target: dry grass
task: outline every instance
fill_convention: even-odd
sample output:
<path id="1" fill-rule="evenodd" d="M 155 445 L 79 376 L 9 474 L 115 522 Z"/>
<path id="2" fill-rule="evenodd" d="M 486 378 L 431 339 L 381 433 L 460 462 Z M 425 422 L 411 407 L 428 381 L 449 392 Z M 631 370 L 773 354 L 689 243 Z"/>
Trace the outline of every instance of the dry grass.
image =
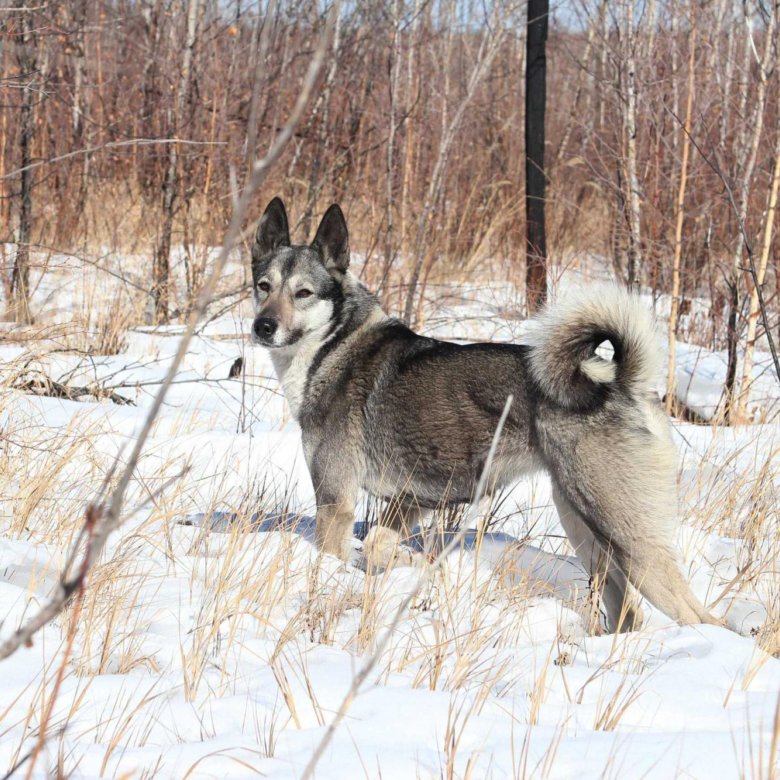
<path id="1" fill-rule="evenodd" d="M 387 573 L 368 578 L 336 571 L 311 557 L 309 548 L 292 534 L 255 535 L 238 523 L 230 533 L 218 536 L 193 529 L 184 540 L 181 528 L 173 526 L 179 496 L 174 492 L 156 502 L 96 569 L 82 601 L 71 608 L 56 631 L 73 645 L 59 667 L 50 666 L 33 695 L 25 723 L 10 724 L 1 716 L 0 723 L 23 735 L 15 755 L 19 759 L 46 722 L 50 744 L 64 750 L 63 736 L 77 734 L 78 708 L 89 701 L 90 683 L 96 676 L 146 670 L 151 681 L 140 697 L 114 703 L 90 738 L 105 746 L 104 770 L 123 745 L 145 746 L 151 737 L 150 712 L 156 712 L 162 685 L 154 681 L 166 666 L 164 659 L 148 652 L 149 604 L 158 598 L 163 609 L 165 578 L 176 577 L 198 604 L 190 626 L 179 640 L 179 674 L 184 700 L 194 703 L 229 695 L 251 650 L 246 641 L 252 634 L 278 637 L 267 661 L 280 694 L 275 718 L 256 724 L 260 757 L 271 757 L 280 730 L 328 722 L 309 677 L 300 640 L 368 652 L 399 599 L 398 583 Z M 503 577 L 475 569 L 467 555 L 440 571 L 417 600 L 385 657 L 379 680 L 398 672 L 409 674 L 413 686 L 451 692 L 451 705 L 442 746 L 442 777 L 481 777 L 476 755 L 463 757 L 461 744 L 472 717 L 479 715 L 489 698 L 504 697 L 524 684 L 510 649 L 530 632 L 523 620 L 533 600 L 526 584 L 508 588 Z M 71 514 L 62 515 L 61 495 L 91 493 L 105 476 L 92 447 L 97 433 L 71 426 L 54 441 L 41 442 L 21 425 L 10 434 L 25 441 L 5 453 L 0 494 L 12 495 L 11 483 L 18 482 L 5 535 L 66 547 L 80 525 L 81 515 L 75 500 Z M 594 730 L 614 731 L 629 708 L 641 697 L 648 672 L 642 669 L 647 643 L 620 641 L 580 688 L 567 691 L 573 706 L 591 702 Z M 749 549 L 751 577 L 767 576 L 772 556 L 763 550 L 771 523 L 766 497 L 746 475 L 738 485 L 750 522 L 734 529 L 718 489 L 722 471 L 715 469 L 712 483 L 695 486 L 707 502 L 697 507 L 697 518 L 707 518 L 708 531 L 742 533 Z M 521 724 L 536 725 L 549 697 L 551 678 L 566 679 L 565 669 L 580 650 L 559 631 L 528 683 L 528 713 L 519 719 Z M 520 739 L 518 777 L 553 777 L 556 751 L 568 728 L 563 722 L 540 762 L 529 765 L 527 747 Z M 745 690 L 777 647 L 776 604 L 766 604 L 773 627 L 767 625 L 756 648 L 755 662 L 734 685 Z M 53 707 L 52 681 L 60 667 L 80 680 L 76 693 Z M 55 573 L 45 568 L 30 580 L 30 588 Z M 65 751 L 61 755 L 63 772 L 74 770 Z M 755 766 L 746 776 L 763 776 L 766 766 Z M 162 464 L 161 473 L 172 473 L 179 463 Z M 733 586 L 739 592 L 747 578 Z"/>
<path id="2" fill-rule="evenodd" d="M 23 760 L 46 735 L 40 760 L 64 776 L 76 770 L 72 739 L 100 744 L 102 773 L 112 774 L 126 748 L 158 744 L 162 727 L 172 742 L 192 741 L 196 725 L 166 721 L 167 703 L 172 697 L 190 704 L 203 740 L 219 734 L 218 702 L 243 693 L 252 677 L 263 673 L 276 698 L 271 711 L 245 714 L 258 749 L 254 755 L 228 755 L 247 771 L 259 771 L 260 760 L 276 755 L 281 732 L 318 727 L 329 722 L 331 711 L 320 698 L 310 659 L 311 647 L 329 647 L 359 655 L 372 652 L 397 607 L 417 581 L 397 569 L 370 576 L 318 556 L 297 533 L 251 533 L 251 517 L 255 511 L 277 507 L 281 498 L 262 483 L 252 485 L 232 502 L 242 519 L 222 534 L 175 524 L 192 502 L 192 487 L 186 478 L 150 502 L 156 487 L 187 465 L 178 454 L 156 446 L 139 470 L 128 504 L 134 516 L 91 575 L 89 587 L 41 641 L 47 661 L 35 681 L 0 706 L 0 740 L 13 740 L 12 765 Z M 453 554 L 416 597 L 376 668 L 372 681 L 385 686 L 402 674 L 410 687 L 449 694 L 450 703 L 440 746 L 441 777 L 485 777 L 484 756 L 467 740 L 472 723 L 499 707 L 512 724 L 515 777 L 553 777 L 561 742 L 571 733 L 574 712 L 586 713 L 592 731 L 620 732 L 655 674 L 651 633 L 613 639 L 605 656 L 589 657 L 593 615 L 579 601 L 563 605 L 580 612 L 580 625 L 569 609 L 558 608 L 554 622 L 539 626 L 534 622 L 547 603 L 528 579 L 507 575 L 506 569 L 475 564 L 472 554 Z M 694 542 L 706 534 L 735 542 L 737 571 L 712 556 L 705 564 L 717 572 L 709 599 L 727 604 L 750 594 L 766 613 L 751 663 L 736 677 L 722 704 L 727 708 L 735 693 L 750 689 L 780 647 L 780 526 L 778 519 L 780 472 L 778 453 L 759 448 L 760 427 L 736 444 L 725 442 L 734 432 L 713 427 L 704 453 L 687 455 L 682 506 L 691 507 L 684 518 Z M 33 406 L 4 391 L 0 397 L 5 422 L 0 457 L 0 519 L 4 540 L 36 543 L 50 553 L 17 574 L 33 605 L 53 585 L 63 555 L 83 523 L 84 498 L 98 493 L 118 448 L 114 433 L 88 403 L 62 427 L 43 419 Z M 128 321 L 107 315 L 99 337 L 104 354 L 119 350 Z M 549 711 L 562 705 L 568 713 L 557 722 L 545 750 L 531 749 L 532 727 L 549 722 Z M 135 692 L 106 697 L 102 687 L 112 675 L 134 675 L 144 681 Z M 765 756 L 759 750 L 745 759 L 745 777 L 768 776 Z M 183 415 L 159 435 L 185 437 L 192 433 L 192 415 Z M 515 509 L 497 496 L 486 520 L 494 526 Z M 605 774 L 619 777 L 626 761 L 617 749 Z M 81 714 L 92 707 L 95 695 L 103 702 L 97 724 Z M 194 777 L 218 752 L 195 760 L 187 771 Z M 583 679 L 573 672 L 586 659 L 589 672 Z M 212 478 L 219 485 L 221 464 L 215 462 Z M 368 761 L 365 776 L 378 776 Z M 524 709 L 514 710 L 521 695 Z"/>

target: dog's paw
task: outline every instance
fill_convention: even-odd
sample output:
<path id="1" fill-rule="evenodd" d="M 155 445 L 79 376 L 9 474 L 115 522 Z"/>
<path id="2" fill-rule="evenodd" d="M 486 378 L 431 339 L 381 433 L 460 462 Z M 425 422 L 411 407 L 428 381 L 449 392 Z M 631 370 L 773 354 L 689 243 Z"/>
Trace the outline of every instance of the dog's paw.
<path id="1" fill-rule="evenodd" d="M 424 560 L 422 555 L 400 544 L 401 537 L 397 531 L 381 526 L 374 526 L 367 535 L 363 544 L 363 556 L 365 560 L 365 570 L 370 571 L 380 571 L 397 566 L 421 566 Z"/>
<path id="2" fill-rule="evenodd" d="M 400 536 L 397 532 L 383 526 L 374 526 L 369 531 L 364 541 L 363 552 L 369 567 L 386 568 L 393 562 L 399 548 Z"/>

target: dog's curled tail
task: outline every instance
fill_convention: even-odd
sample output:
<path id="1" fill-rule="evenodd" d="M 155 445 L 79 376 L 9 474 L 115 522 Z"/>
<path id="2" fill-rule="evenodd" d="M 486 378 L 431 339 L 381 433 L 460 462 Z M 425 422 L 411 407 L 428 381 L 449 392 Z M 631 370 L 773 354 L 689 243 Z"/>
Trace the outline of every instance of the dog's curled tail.
<path id="1" fill-rule="evenodd" d="M 525 342 L 531 347 L 530 367 L 534 379 L 543 393 L 559 404 L 571 409 L 586 408 L 601 396 L 609 385 L 633 397 L 652 390 L 659 366 L 659 353 L 654 322 L 638 297 L 615 285 L 593 285 L 551 306 L 535 320 L 535 327 Z M 611 342 L 615 355 L 611 361 L 600 357 L 595 349 L 605 341 Z"/>

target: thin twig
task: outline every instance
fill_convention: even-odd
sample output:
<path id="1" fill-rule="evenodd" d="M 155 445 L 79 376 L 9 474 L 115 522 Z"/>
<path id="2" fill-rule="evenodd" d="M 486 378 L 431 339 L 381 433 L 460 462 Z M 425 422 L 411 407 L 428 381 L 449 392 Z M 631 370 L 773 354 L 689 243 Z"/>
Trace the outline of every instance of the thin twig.
<path id="1" fill-rule="evenodd" d="M 176 138 L 162 139 L 148 139 L 140 138 L 106 143 L 69 152 L 56 157 L 37 161 L 0 176 L 0 180 L 12 178 L 26 171 L 42 166 L 56 163 L 79 156 L 92 154 L 102 150 L 133 146 L 180 144 L 204 146 L 225 145 L 227 142 L 197 141 L 189 141 Z"/>

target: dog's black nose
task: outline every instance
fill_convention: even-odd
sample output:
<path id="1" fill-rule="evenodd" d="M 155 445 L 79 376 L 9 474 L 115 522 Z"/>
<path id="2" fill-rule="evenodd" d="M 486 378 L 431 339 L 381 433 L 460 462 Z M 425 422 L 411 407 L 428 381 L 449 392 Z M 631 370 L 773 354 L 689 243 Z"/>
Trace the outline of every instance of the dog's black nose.
<path id="1" fill-rule="evenodd" d="M 265 317 L 259 317 L 254 321 L 253 328 L 258 339 L 263 340 L 271 338 L 277 330 L 277 322 L 271 318 Z"/>

